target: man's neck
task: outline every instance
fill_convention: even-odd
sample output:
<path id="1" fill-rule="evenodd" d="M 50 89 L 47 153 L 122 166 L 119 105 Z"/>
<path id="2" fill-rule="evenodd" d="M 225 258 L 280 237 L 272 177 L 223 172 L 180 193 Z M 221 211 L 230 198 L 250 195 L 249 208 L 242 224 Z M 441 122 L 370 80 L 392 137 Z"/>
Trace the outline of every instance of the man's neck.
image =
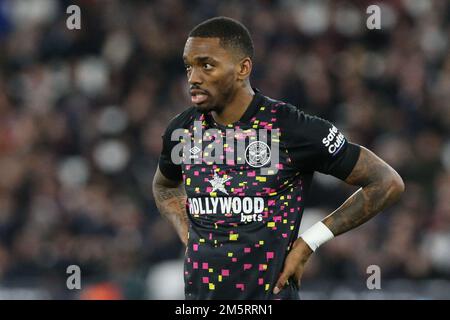
<path id="1" fill-rule="evenodd" d="M 255 94 L 251 86 L 247 86 L 237 91 L 230 103 L 228 103 L 220 114 L 214 111 L 212 113 L 214 120 L 218 123 L 225 126 L 229 124 L 233 123 L 241 119 L 244 114 L 249 106 Z"/>

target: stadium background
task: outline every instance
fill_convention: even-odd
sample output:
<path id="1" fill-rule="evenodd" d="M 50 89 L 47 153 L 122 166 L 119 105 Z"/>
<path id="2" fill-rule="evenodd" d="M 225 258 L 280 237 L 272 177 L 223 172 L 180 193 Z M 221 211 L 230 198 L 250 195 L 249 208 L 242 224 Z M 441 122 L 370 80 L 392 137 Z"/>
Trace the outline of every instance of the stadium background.
<path id="1" fill-rule="evenodd" d="M 369 147 L 399 171 L 406 183 L 406 192 L 400 202 L 365 225 L 324 245 L 310 261 L 303 279 L 303 298 L 344 299 L 450 298 L 450 2 L 413 0 L 375 1 L 213 1 L 207 0 L 109 1 L 0 0 L 0 298 L 59 299 L 151 299 L 182 298 L 182 247 L 173 229 L 158 214 L 151 193 L 151 184 L 161 146 L 160 136 L 170 118 L 188 106 L 187 84 L 181 54 L 189 30 L 204 19 L 218 15 L 234 17 L 245 23 L 252 33 L 256 50 L 252 83 L 267 95 L 293 103 L 307 112 L 333 121 L 352 141 Z M 302 229 L 334 210 L 355 190 L 331 177 L 316 175 Z M 382 30 L 368 30 L 366 8 L 373 3 L 381 6 Z M 72 264 L 80 265 L 82 290 L 66 289 L 66 268 Z M 81 30 L 68 30 L 66 9 L 72 3 L 81 7 Z M 367 290 L 367 266 L 375 264 L 381 268 L 381 290 Z"/>

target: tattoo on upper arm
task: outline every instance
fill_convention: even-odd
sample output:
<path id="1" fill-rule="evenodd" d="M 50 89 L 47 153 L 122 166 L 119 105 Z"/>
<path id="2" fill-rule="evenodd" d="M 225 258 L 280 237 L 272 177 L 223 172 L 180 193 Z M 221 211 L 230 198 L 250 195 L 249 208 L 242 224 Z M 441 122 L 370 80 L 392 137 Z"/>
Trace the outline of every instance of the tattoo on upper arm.
<path id="1" fill-rule="evenodd" d="M 182 186 L 177 188 L 158 188 L 154 192 L 155 200 L 160 212 L 164 215 L 167 213 L 176 211 L 177 212 L 184 213 L 185 209 L 186 201 L 186 194 Z"/>
<path id="2" fill-rule="evenodd" d="M 181 188 L 180 187 L 176 188 L 167 188 L 155 187 L 156 191 L 155 193 L 154 191 L 155 199 L 158 203 L 159 202 L 165 201 L 174 198 L 183 197 L 187 196 L 186 195 L 185 191 Z"/>
<path id="3" fill-rule="evenodd" d="M 359 158 L 354 168 L 349 176 L 347 177 L 346 182 L 352 185 L 357 185 L 363 187 L 378 179 L 382 179 L 384 175 L 389 174 L 390 170 L 389 165 L 366 148 L 361 147 Z"/>
<path id="4" fill-rule="evenodd" d="M 186 210 L 186 204 L 187 196 L 183 184 L 166 179 L 159 171 L 159 168 L 154 176 L 153 193 L 157 207 L 161 214 L 171 222 L 177 231 L 182 241 L 186 244 L 188 231 L 189 219 Z"/>

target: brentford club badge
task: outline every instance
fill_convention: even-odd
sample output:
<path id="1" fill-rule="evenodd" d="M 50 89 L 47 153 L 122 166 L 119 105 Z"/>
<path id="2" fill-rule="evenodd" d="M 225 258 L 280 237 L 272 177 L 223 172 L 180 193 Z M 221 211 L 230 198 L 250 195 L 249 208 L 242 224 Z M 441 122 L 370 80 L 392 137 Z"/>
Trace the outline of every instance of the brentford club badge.
<path id="1" fill-rule="evenodd" d="M 265 143 L 260 141 L 256 141 L 251 143 L 246 147 L 245 154 L 246 163 L 251 166 L 254 167 L 261 167 L 265 165 L 270 161 L 270 157 L 271 153 L 269 146 Z"/>

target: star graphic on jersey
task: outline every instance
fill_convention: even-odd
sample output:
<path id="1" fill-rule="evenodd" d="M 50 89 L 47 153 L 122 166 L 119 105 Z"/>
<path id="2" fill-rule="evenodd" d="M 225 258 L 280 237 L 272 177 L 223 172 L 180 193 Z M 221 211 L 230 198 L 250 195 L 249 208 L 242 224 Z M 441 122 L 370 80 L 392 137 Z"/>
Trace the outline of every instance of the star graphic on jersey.
<path id="1" fill-rule="evenodd" d="M 219 177 L 215 171 L 214 173 L 214 177 L 212 180 L 208 180 L 208 182 L 212 185 L 213 189 L 212 192 L 218 190 L 228 195 L 228 193 L 225 188 L 224 183 L 232 179 L 232 177 L 224 178 Z"/>

